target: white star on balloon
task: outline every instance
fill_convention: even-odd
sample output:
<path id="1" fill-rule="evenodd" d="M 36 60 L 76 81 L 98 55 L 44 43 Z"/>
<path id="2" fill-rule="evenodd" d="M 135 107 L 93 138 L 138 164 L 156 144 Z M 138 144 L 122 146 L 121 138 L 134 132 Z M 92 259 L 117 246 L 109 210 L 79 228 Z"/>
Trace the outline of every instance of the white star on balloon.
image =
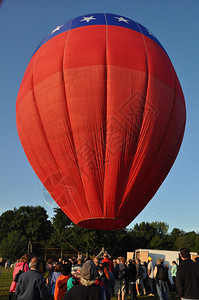
<path id="1" fill-rule="evenodd" d="M 146 29 L 150 35 L 154 36 L 152 32 L 146 28 Z"/>
<path id="2" fill-rule="evenodd" d="M 80 22 L 85 21 L 88 23 L 89 22 L 92 20 L 93 20 L 97 19 L 92 16 L 88 17 L 83 17 L 82 21 L 81 19 Z"/>
<path id="3" fill-rule="evenodd" d="M 63 25 L 61 25 L 59 26 L 52 31 L 51 34 L 53 34 L 57 31 L 60 30 L 61 27 L 63 27 Z"/>
<path id="4" fill-rule="evenodd" d="M 124 22 L 128 24 L 129 24 L 129 20 L 127 19 L 122 18 L 124 17 L 116 17 L 114 18 L 118 19 L 119 22 Z"/>

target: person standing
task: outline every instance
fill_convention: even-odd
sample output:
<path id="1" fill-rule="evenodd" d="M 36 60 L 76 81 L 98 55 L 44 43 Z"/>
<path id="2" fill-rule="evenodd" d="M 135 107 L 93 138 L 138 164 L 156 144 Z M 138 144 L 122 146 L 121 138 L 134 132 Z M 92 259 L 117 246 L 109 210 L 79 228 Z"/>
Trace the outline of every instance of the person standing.
<path id="1" fill-rule="evenodd" d="M 104 283 L 104 284 L 106 291 L 106 296 L 107 300 L 110 300 L 113 292 L 114 290 L 115 282 L 115 278 L 112 272 L 110 271 L 109 266 L 107 262 L 105 262 L 102 264 L 101 265 L 103 269 L 103 276 L 101 278 Z"/>
<path id="2" fill-rule="evenodd" d="M 126 286 L 127 268 L 125 262 L 125 258 L 123 257 L 121 257 L 120 261 L 118 258 L 117 262 L 118 262 L 116 267 L 115 268 L 115 286 L 114 293 L 117 294 L 118 298 L 118 300 L 123 299 L 121 300 L 125 300 L 126 298 Z"/>
<path id="3" fill-rule="evenodd" d="M 17 283 L 15 280 L 15 278 L 16 274 L 20 271 L 27 272 L 29 269 L 29 263 L 31 259 L 31 256 L 28 254 L 26 254 L 22 256 L 18 262 L 17 262 L 13 271 L 13 280 L 11 284 L 10 289 L 9 300 L 14 299 L 12 300 L 16 299 L 15 295 L 15 291 Z"/>
<path id="4" fill-rule="evenodd" d="M 143 280 L 142 276 L 143 278 L 143 271 L 140 261 L 140 259 L 136 259 L 136 268 L 137 272 L 136 281 L 136 286 L 137 294 L 138 296 L 140 295 L 144 295 L 142 294 L 146 295 L 146 291 L 144 285 Z M 141 289 L 141 294 L 140 291 L 140 287 Z"/>
<path id="5" fill-rule="evenodd" d="M 84 256 L 80 254 L 79 253 L 77 260 L 77 264 L 73 265 L 72 264 L 71 273 L 72 276 L 68 279 L 67 284 L 67 292 L 71 287 L 72 289 L 72 286 L 80 283 L 80 281 L 79 281 L 81 269 L 83 265 L 84 260 Z"/>
<path id="6" fill-rule="evenodd" d="M 180 256 L 182 260 L 178 268 L 176 276 L 176 287 L 178 294 L 179 297 L 185 299 L 199 299 L 199 264 L 194 262 L 195 261 L 191 260 L 190 253 L 189 249 L 185 248 L 181 248 L 183 249 L 180 249 Z"/>
<path id="7" fill-rule="evenodd" d="M 37 300 L 46 299 L 48 296 L 48 288 L 42 273 L 43 271 L 43 266 L 41 262 L 38 258 L 39 257 L 33 257 L 31 260 L 31 269 L 26 272 L 20 275 L 19 279 L 16 286 L 15 295 L 17 296 L 17 300 Z"/>
<path id="8" fill-rule="evenodd" d="M 67 283 L 69 279 L 71 276 L 71 265 L 69 264 L 63 264 L 61 267 L 61 274 L 57 279 L 55 285 L 54 296 L 54 300 L 61 300 L 64 296 L 67 291 Z"/>
<path id="9" fill-rule="evenodd" d="M 175 285 L 177 270 L 177 265 L 175 261 L 172 262 L 171 274 L 173 281 L 175 289 L 176 289 L 176 283 Z"/>
<path id="10" fill-rule="evenodd" d="M 94 264 L 95 262 L 96 267 L 100 266 L 99 265 L 99 260 L 97 256 L 96 255 L 93 259 Z"/>
<path id="11" fill-rule="evenodd" d="M 113 273 L 114 271 L 114 266 L 112 260 L 108 258 L 108 253 L 106 252 L 104 252 L 103 259 L 101 262 L 102 265 L 104 262 L 108 263 L 110 271 Z"/>
<path id="12" fill-rule="evenodd" d="M 141 264 L 143 273 L 142 272 L 142 277 L 143 285 L 145 293 L 146 295 L 146 290 L 145 285 L 146 287 L 146 281 L 148 277 L 147 267 L 147 263 L 146 262 L 142 262 Z"/>
<path id="13" fill-rule="evenodd" d="M 61 266 L 58 264 L 57 264 L 54 269 L 54 270 L 51 275 L 49 281 L 49 285 L 50 299 L 53 300 L 54 300 L 54 297 L 55 285 L 58 278 L 61 274 Z"/>
<path id="14" fill-rule="evenodd" d="M 5 271 L 9 271 L 8 270 L 10 263 L 8 259 L 5 263 Z"/>
<path id="15" fill-rule="evenodd" d="M 129 261 L 128 268 L 128 272 L 129 288 L 130 292 L 131 300 L 137 300 L 136 282 L 136 277 L 137 273 L 136 269 L 135 260 L 130 259 Z"/>
<path id="16" fill-rule="evenodd" d="M 150 292 L 149 296 L 154 296 L 155 292 L 154 291 L 154 268 L 152 260 L 152 259 L 149 255 L 148 260 L 148 268 L 147 266 L 148 272 L 148 281 L 150 288 Z"/>
<path id="17" fill-rule="evenodd" d="M 163 260 L 159 259 L 157 259 L 157 264 L 155 267 L 154 272 L 154 276 L 156 283 L 157 294 L 158 294 L 160 300 L 168 300 L 168 298 L 169 298 L 167 293 L 168 289 L 168 283 L 167 285 L 168 277 L 168 268 L 163 265 Z"/>
<path id="18" fill-rule="evenodd" d="M 77 258 L 77 263 L 78 264 L 72 265 L 71 272 L 73 276 L 78 277 L 79 277 L 81 270 L 82 267 L 84 262 L 84 256 L 80 254 L 79 254 Z"/>

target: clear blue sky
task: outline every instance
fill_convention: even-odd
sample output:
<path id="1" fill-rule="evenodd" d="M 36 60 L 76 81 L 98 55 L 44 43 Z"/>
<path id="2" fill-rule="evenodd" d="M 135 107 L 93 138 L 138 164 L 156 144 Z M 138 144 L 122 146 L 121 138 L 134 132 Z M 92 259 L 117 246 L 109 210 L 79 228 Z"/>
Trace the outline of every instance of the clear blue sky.
<path id="1" fill-rule="evenodd" d="M 199 175 L 198 171 L 199 167 L 199 71 L 199 0 L 169 0 L 165 1 L 157 0 L 74 0 L 70 1 L 62 0 L 5 0 L 0 8 L 0 214 L 6 210 L 25 205 L 43 205 L 51 217 L 53 203 L 45 203 L 41 185 L 27 160 L 19 140 L 16 128 L 15 107 L 17 94 L 22 78 L 31 56 L 43 38 L 51 31 L 64 22 L 74 17 L 95 12 L 108 12 L 124 16 L 139 22 L 150 30 L 159 40 L 166 50 L 177 72 L 185 96 L 187 112 L 187 121 L 184 139 L 178 156 L 168 176 L 152 200 L 134 221 L 130 224 L 131 228 L 135 223 L 161 221 L 168 223 L 170 231 L 175 227 L 188 231 L 199 231 Z"/>

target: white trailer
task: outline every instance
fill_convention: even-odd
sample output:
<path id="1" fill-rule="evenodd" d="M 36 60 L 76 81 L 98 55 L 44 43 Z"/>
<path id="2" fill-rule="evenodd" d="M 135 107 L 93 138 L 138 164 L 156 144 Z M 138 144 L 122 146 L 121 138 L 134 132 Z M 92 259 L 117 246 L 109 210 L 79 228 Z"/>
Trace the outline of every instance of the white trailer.
<path id="1" fill-rule="evenodd" d="M 148 257 L 150 256 L 152 259 L 154 265 L 154 267 L 157 262 L 158 257 L 159 258 L 163 258 L 164 260 L 164 264 L 168 266 L 169 268 L 169 278 L 172 284 L 173 282 L 171 275 L 172 261 L 176 261 L 176 262 L 179 266 L 180 258 L 180 251 L 164 250 L 143 249 L 136 249 L 134 255 L 133 256 L 133 252 L 127 252 L 127 260 L 131 258 L 138 258 L 142 261 L 140 262 L 148 262 Z M 191 258 L 194 259 L 198 256 L 196 252 L 191 252 Z"/>

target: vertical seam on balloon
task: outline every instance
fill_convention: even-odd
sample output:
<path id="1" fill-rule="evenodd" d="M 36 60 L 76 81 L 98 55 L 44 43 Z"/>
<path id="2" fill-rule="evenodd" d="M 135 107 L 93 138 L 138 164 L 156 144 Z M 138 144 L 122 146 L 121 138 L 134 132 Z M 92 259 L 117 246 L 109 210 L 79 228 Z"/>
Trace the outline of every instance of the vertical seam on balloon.
<path id="1" fill-rule="evenodd" d="M 66 46 L 68 42 L 70 32 L 73 19 L 71 19 L 70 25 L 68 31 L 68 35 L 67 33 L 66 38 L 64 46 L 63 56 L 62 69 L 62 74 L 64 80 L 64 67 L 63 67 L 65 52 Z M 66 109 L 68 114 L 68 117 L 70 125 L 71 133 L 73 132 L 72 131 L 70 119 L 68 111 L 67 102 L 68 101 L 65 101 L 66 105 Z M 73 199 L 72 200 L 73 202 L 81 218 L 82 218 L 82 215 L 78 208 L 78 207 Z M 66 95 L 65 82 L 63 79 L 64 83 L 64 89 L 65 99 L 67 99 Z M 73 146 L 74 151 L 75 149 L 74 144 L 74 140 L 73 135 L 71 134 Z M 78 165 L 78 169 L 79 167 L 78 160 L 76 159 Z M 77 158 L 77 155 L 75 150 L 76 158 Z"/>
<path id="2" fill-rule="evenodd" d="M 106 108 L 105 117 L 106 115 L 105 121 L 105 125 L 106 127 L 104 131 L 105 136 L 104 137 L 104 143 L 105 141 L 104 149 L 105 147 L 104 156 L 104 174 L 103 191 L 103 197 L 102 201 L 103 205 L 103 217 L 105 217 L 105 210 L 104 212 L 105 205 L 104 200 L 105 202 L 105 193 L 104 195 L 105 182 L 106 164 L 106 153 L 107 135 L 107 117 L 108 107 L 107 109 L 108 101 L 107 97 L 108 95 L 108 85 L 107 64 L 108 63 L 107 59 L 108 53 L 107 55 L 108 47 L 108 25 L 106 15 L 104 12 L 104 16 L 106 25 L 106 30 L 105 35 L 106 33 L 105 39 L 106 37 L 105 46 L 105 67 L 106 85 L 106 95 L 105 99 L 106 103 L 105 108 Z"/>
<path id="3" fill-rule="evenodd" d="M 78 158 L 77 156 L 77 152 L 75 148 L 75 144 L 73 135 L 72 130 L 70 118 L 69 113 L 68 114 L 69 121 L 70 123 L 71 133 L 73 140 L 73 144 L 76 156 L 77 166 L 78 164 L 79 173 L 81 180 L 84 191 L 85 198 L 87 203 L 88 210 L 91 216 L 92 216 L 89 204 L 85 190 L 84 184 L 82 178 L 81 170 L 79 164 Z M 64 77 L 64 60 L 66 47 L 68 42 L 69 36 L 71 29 L 71 27 L 73 19 L 72 19 L 70 24 L 67 37 L 65 43 L 64 47 L 63 60 L 62 71 L 63 69 L 63 79 Z M 83 218 L 77 206 L 74 201 L 73 201 L 76 207 L 76 208 L 80 215 L 82 219 L 84 219 Z M 64 88 L 65 98 L 67 99 L 65 84 L 65 80 L 64 82 Z M 68 112 L 67 100 L 66 102 L 66 106 L 67 112 Z"/>
<path id="4" fill-rule="evenodd" d="M 144 46 L 146 53 L 146 62 L 147 70 L 146 75 L 147 73 L 146 86 L 146 90 L 145 95 L 144 99 L 145 97 L 144 110 L 145 110 L 146 101 L 147 97 L 148 89 L 148 80 L 149 82 L 148 76 L 149 78 L 148 73 L 149 68 L 148 59 L 148 55 L 145 39 L 141 29 L 138 23 L 136 22 L 135 22 L 137 26 L 142 37 Z M 124 197 L 124 196 L 126 193 L 128 189 L 128 186 L 130 186 L 131 185 L 131 181 L 127 187 L 126 187 L 124 191 L 123 196 L 120 203 L 118 205 L 117 214 L 117 218 L 120 212 L 120 210 L 124 203 L 125 198 Z M 144 117 L 143 115 L 142 122 L 142 123 L 140 127 L 142 129 Z M 139 132 L 138 140 L 139 142 L 140 137 L 140 133 Z M 137 153 L 137 149 L 135 153 L 136 155 Z M 140 164 L 138 164 L 137 167 L 138 168 Z M 129 174 L 131 170 L 132 169 L 130 169 Z M 133 160 L 134 162 L 134 159 Z"/>
<path id="5" fill-rule="evenodd" d="M 105 127 L 106 125 L 105 132 L 106 135 L 105 140 L 105 155 L 104 159 L 105 163 L 104 174 L 104 182 L 103 189 L 105 186 L 106 177 L 105 179 L 106 168 L 106 162 L 107 146 L 106 148 L 107 142 L 107 137 L 108 115 L 108 24 L 106 16 L 106 14 L 104 14 L 105 18 L 106 26 L 106 58 L 105 64 L 106 68 L 106 114 Z M 116 210 L 117 212 L 116 208 L 114 211 L 114 218 L 111 219 L 114 219 L 114 224 L 113 222 L 112 228 L 116 227 L 115 226 L 116 218 Z M 104 206 L 103 209 L 103 214 L 104 218 L 107 218 L 107 211 L 105 215 Z M 103 200 L 103 205 L 105 202 L 105 197 Z M 104 194 L 103 195 L 104 197 Z"/>
<path id="6" fill-rule="evenodd" d="M 147 73 L 147 83 L 146 90 L 145 99 L 145 103 L 144 107 L 146 105 L 147 99 L 148 88 L 149 82 L 149 61 L 147 48 L 145 40 L 145 38 L 144 34 L 143 34 L 141 29 L 138 23 L 135 22 L 138 27 L 140 32 L 142 36 L 143 41 L 146 53 L 146 57 L 147 61 L 146 62 L 147 70 L 146 75 Z M 144 118 L 143 116 L 142 123 L 143 125 L 143 120 Z M 139 136 L 138 139 L 139 141 Z M 142 126 L 141 127 L 142 129 Z"/>
<path id="7" fill-rule="evenodd" d="M 145 108 L 147 95 L 148 89 L 148 68 L 149 70 L 148 61 L 148 54 L 146 45 L 145 41 L 144 36 L 138 23 L 135 22 L 138 28 L 140 33 L 142 36 L 144 46 L 146 53 L 146 62 L 147 70 L 146 74 L 147 74 L 146 84 L 146 88 L 145 97 L 143 97 L 145 100 L 144 106 Z M 132 184 L 130 183 L 129 183 L 124 190 L 123 196 L 120 203 L 118 203 L 117 214 L 117 218 L 120 212 L 120 210 L 124 203 L 124 198 L 125 200 L 124 196 L 126 193 L 128 189 L 128 185 L 129 186 Z M 140 127 L 142 129 L 144 117 L 142 119 L 142 123 Z M 139 142 L 140 137 L 140 133 L 139 132 L 138 140 Z M 128 175 L 128 179 L 130 174 L 131 168 L 130 170 Z M 141 164 L 138 164 L 137 169 L 138 167 Z M 136 155 L 137 151 L 137 149 L 135 152 Z M 134 162 L 134 159 L 133 160 Z"/>

